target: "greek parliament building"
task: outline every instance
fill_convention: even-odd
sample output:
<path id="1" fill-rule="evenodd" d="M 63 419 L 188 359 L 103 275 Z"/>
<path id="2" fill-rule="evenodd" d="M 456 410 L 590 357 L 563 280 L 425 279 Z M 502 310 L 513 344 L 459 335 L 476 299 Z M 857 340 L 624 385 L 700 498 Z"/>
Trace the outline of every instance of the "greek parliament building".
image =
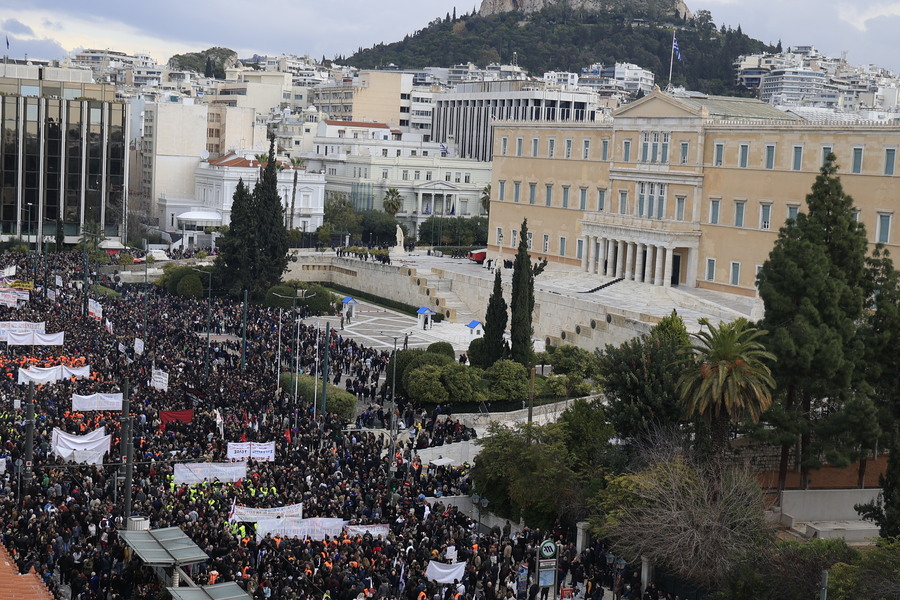
<path id="1" fill-rule="evenodd" d="M 835 153 L 844 190 L 852 196 L 871 243 L 884 243 L 895 256 L 900 256 L 900 237 L 895 214 L 900 208 L 900 167 L 897 163 L 900 125 L 874 122 L 820 123 L 807 121 L 756 100 L 683 93 L 676 95 L 657 91 L 618 110 L 604 120 L 577 123 L 504 121 L 496 123 L 489 233 L 489 255 L 508 257 L 515 253 L 522 219 L 528 218 L 528 242 L 532 255 L 579 268 L 600 284 L 614 277 L 654 286 L 690 286 L 749 296 L 756 295 L 756 274 L 772 248 L 782 224 L 804 209 L 804 202 L 827 153 Z"/>
<path id="2" fill-rule="evenodd" d="M 58 221 L 62 225 L 67 242 L 75 243 L 85 223 L 98 223 L 108 238 L 124 241 L 125 213 L 127 202 L 127 133 L 128 119 L 126 105 L 115 100 L 115 87 L 92 83 L 90 71 L 11 63 L 0 65 L 0 146 L 2 185 L 0 189 L 0 237 L 5 240 L 18 237 L 31 242 L 55 239 Z"/>

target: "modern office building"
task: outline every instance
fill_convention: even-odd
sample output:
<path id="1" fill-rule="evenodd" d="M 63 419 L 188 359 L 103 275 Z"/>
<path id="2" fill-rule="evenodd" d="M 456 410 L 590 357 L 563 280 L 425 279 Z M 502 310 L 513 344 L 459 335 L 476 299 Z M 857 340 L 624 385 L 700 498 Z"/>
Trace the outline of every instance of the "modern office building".
<path id="1" fill-rule="evenodd" d="M 128 201 L 127 174 L 128 106 L 115 100 L 115 87 L 90 82 L 90 71 L 15 64 L 0 65 L 0 157 L 0 235 L 5 239 L 20 237 L 32 243 L 56 236 L 58 222 L 62 225 L 67 242 L 74 243 L 87 223 L 99 224 L 106 237 L 120 241 L 125 239 L 125 217 Z"/>
<path id="2" fill-rule="evenodd" d="M 527 217 L 532 255 L 583 269 L 589 279 L 599 284 L 616 277 L 649 285 L 699 287 L 748 297 L 756 295 L 756 275 L 775 242 L 780 227 L 800 212 L 826 155 L 835 153 L 844 190 L 853 197 L 872 244 L 884 243 L 893 255 L 900 251 L 896 214 L 900 209 L 900 171 L 897 164 L 900 124 L 809 122 L 756 100 L 691 94 L 674 95 L 657 91 L 614 112 L 610 117 L 595 123 L 568 123 L 507 120 L 496 125 L 489 233 L 490 255 L 510 258 L 515 253 L 522 219 Z"/>

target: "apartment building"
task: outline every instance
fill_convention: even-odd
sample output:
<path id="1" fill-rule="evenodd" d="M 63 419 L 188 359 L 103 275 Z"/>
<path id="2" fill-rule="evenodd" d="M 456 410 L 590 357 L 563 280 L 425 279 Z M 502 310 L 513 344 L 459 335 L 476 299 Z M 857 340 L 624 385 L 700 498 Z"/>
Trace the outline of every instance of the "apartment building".
<path id="1" fill-rule="evenodd" d="M 489 232 L 490 254 L 509 258 L 515 253 L 522 219 L 528 217 L 529 247 L 534 255 L 582 269 L 599 283 L 616 277 L 650 285 L 700 287 L 743 296 L 756 295 L 755 276 L 770 252 L 781 226 L 804 210 L 804 201 L 828 152 L 835 153 L 845 191 L 853 196 L 871 243 L 884 243 L 894 255 L 900 250 L 900 236 L 895 219 L 900 206 L 900 170 L 896 164 L 900 127 L 894 124 L 809 122 L 756 100 L 687 94 L 677 96 L 658 91 L 615 112 L 596 124 L 509 121 L 497 123 Z"/>
<path id="2" fill-rule="evenodd" d="M 98 223 L 108 238 L 119 241 L 125 238 L 125 216 L 128 203 L 127 174 L 128 106 L 115 100 L 115 90 L 112 86 L 90 83 L 90 71 L 30 65 L 0 64 L 0 157 L 0 235 L 4 239 L 20 237 L 32 243 L 57 235 L 56 223 L 61 223 L 68 243 L 74 243 L 86 223 Z"/>

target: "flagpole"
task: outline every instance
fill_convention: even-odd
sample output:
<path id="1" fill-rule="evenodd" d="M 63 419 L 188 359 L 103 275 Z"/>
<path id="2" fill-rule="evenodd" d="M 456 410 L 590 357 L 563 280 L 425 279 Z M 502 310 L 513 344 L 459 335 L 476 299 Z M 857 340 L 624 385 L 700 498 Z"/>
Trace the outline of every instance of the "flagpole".
<path id="1" fill-rule="evenodd" d="M 668 77 L 668 85 L 671 86 L 672 84 L 672 77 L 674 60 L 676 33 L 675 29 L 673 29 L 673 38 L 671 46 L 670 65 Z"/>

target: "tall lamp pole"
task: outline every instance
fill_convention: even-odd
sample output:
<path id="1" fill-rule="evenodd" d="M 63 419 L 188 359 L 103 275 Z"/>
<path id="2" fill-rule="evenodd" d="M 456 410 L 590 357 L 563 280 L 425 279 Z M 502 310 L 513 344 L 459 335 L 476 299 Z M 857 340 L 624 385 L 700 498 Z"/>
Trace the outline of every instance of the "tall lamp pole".
<path id="1" fill-rule="evenodd" d="M 211 285 L 212 271 L 201 270 L 192 268 L 193 271 L 208 275 L 208 280 L 207 323 L 207 348 L 205 360 L 205 376 L 207 383 L 209 383 L 211 340 L 211 293 L 212 289 Z"/>

